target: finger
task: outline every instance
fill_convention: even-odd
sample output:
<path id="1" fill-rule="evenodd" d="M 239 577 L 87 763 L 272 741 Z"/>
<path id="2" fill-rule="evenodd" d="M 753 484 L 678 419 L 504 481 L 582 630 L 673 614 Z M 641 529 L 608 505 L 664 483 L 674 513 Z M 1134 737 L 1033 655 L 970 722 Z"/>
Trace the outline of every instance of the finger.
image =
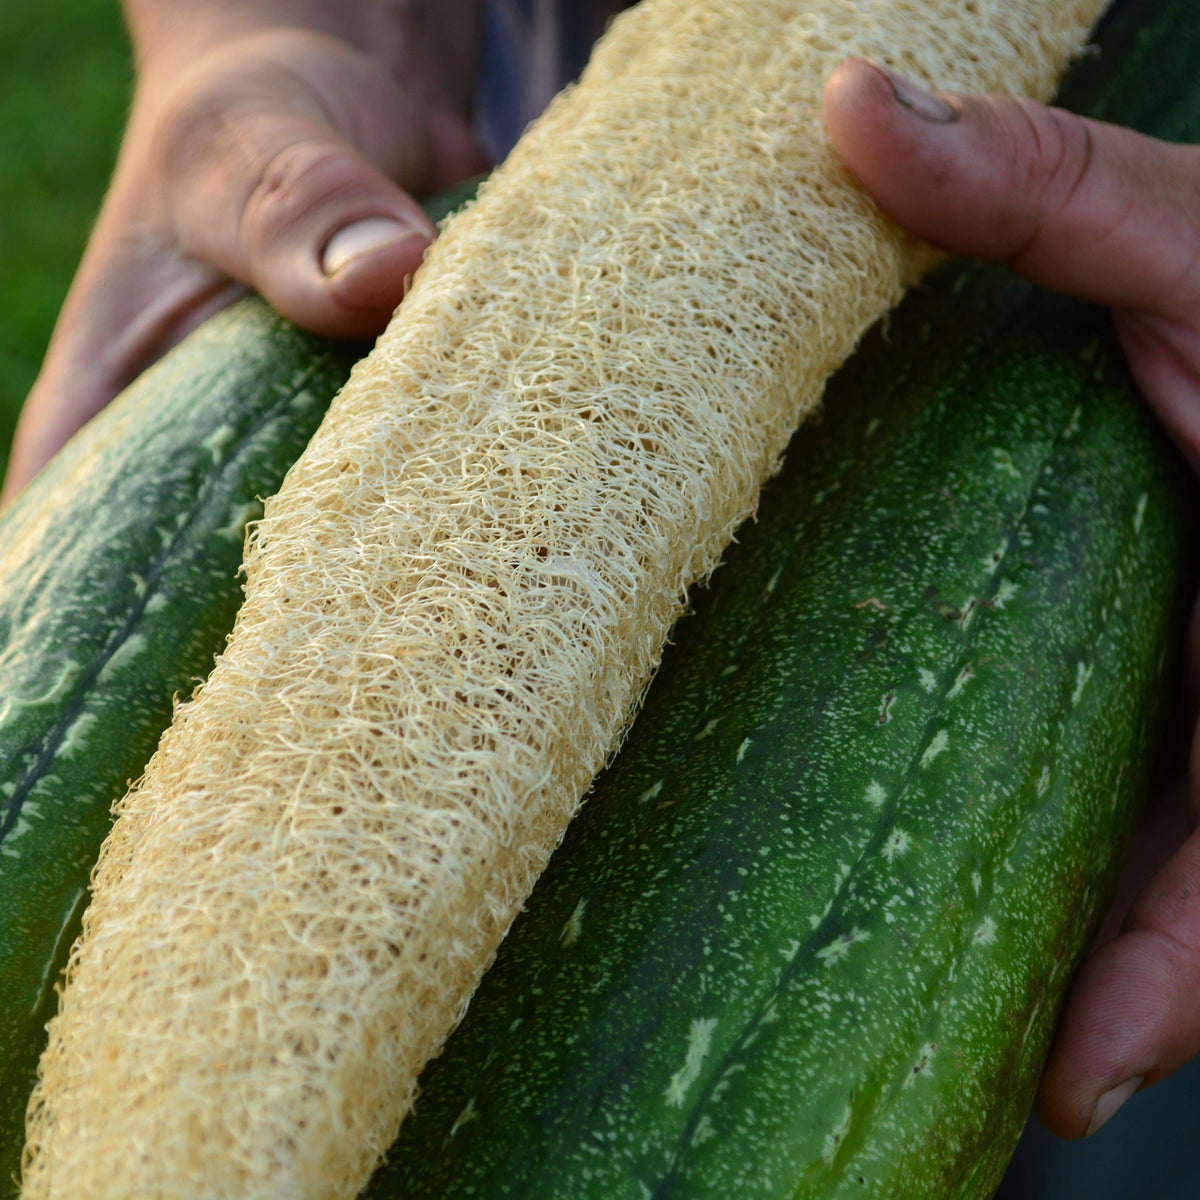
<path id="1" fill-rule="evenodd" d="M 413 196 L 426 194 L 480 168 L 482 159 L 461 122 L 400 88 L 371 61 L 337 40 L 303 30 L 248 39 L 198 75 L 164 118 L 157 132 L 157 153 L 173 189 L 170 201 L 178 241 L 189 253 L 262 292 L 284 315 L 306 327 L 335 337 L 366 337 L 379 333 L 398 304 L 435 231 Z"/>
<path id="2" fill-rule="evenodd" d="M 1200 476 L 1200 325 L 1200 307 L 1190 319 L 1135 309 L 1118 310 L 1114 315 L 1114 329 L 1142 393 L 1152 406 L 1193 470 Z"/>
<path id="3" fill-rule="evenodd" d="M 1200 179 L 1200 162 L 1196 148 L 1173 145 L 1018 98 L 976 98 L 928 93 L 864 60 L 852 60 L 834 72 L 825 94 L 825 120 L 836 151 L 885 211 L 912 232 L 951 252 L 1006 262 L 1035 282 L 1101 304 L 1189 317 L 1200 309 L 1200 222 L 1196 221 L 1194 198 Z"/>
<path id="4" fill-rule="evenodd" d="M 1135 902 L 1118 937 L 1104 945 L 1086 961 L 1071 990 L 1039 1088 L 1036 1108 L 1040 1119 L 1053 1132 L 1072 1139 L 1096 1132 L 1134 1091 L 1172 1073 L 1200 1050 L 1200 1006 L 1194 1002 L 1200 991 L 1200 833 L 1194 833 Z"/>

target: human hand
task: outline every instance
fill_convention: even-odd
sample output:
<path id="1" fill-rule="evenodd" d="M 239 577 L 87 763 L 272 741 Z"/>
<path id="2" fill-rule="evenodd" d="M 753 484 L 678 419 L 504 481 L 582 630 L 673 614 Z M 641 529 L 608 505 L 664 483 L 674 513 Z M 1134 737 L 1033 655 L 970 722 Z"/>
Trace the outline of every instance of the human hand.
<path id="1" fill-rule="evenodd" d="M 258 289 L 289 319 L 316 332 L 336 337 L 374 337 L 386 324 L 435 230 L 415 200 L 486 168 L 486 160 L 469 133 L 478 1 L 443 0 L 436 5 L 397 5 L 389 0 L 235 0 L 126 0 L 138 69 L 138 86 L 112 182 L 19 422 L 1 500 L 10 500 L 72 433 L 185 334 L 248 288 Z"/>
<path id="2" fill-rule="evenodd" d="M 862 59 L 839 67 L 825 91 L 825 120 L 836 151 L 885 211 L 913 233 L 953 253 L 1003 261 L 1034 282 L 1111 308 L 1117 334 L 1138 385 L 1194 469 L 1200 471 L 1200 171 L 1200 147 L 1172 145 L 1024 100 L 932 95 Z M 1036 1109 L 1044 1125 L 1063 1137 L 1081 1137 L 1100 1127 L 1134 1090 L 1167 1076 L 1200 1050 L 1200 793 L 1200 724 L 1195 724 L 1186 776 L 1188 826 L 1134 902 L 1115 936 L 1094 949 L 1073 985 L 1040 1086 Z M 1200 602 L 1193 613 L 1186 651 L 1192 729 L 1200 680 Z"/>

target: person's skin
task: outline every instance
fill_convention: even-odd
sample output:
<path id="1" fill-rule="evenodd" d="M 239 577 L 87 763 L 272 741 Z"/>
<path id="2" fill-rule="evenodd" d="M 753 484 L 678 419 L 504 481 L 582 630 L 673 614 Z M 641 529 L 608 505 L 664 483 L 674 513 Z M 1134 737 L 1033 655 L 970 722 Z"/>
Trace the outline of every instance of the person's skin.
<path id="1" fill-rule="evenodd" d="M 1193 467 L 1200 471 L 1200 146 L 1173 146 L 1024 100 L 931 95 L 861 59 L 840 66 L 825 90 L 825 119 L 835 150 L 884 210 L 909 230 L 953 253 L 1004 262 L 1036 283 L 1111 307 L 1115 329 L 1140 388 Z M 1183 838 L 1133 903 L 1116 935 L 1090 955 L 1073 987 L 1038 1094 L 1037 1113 L 1049 1130 L 1071 1139 L 1095 1131 L 1134 1090 L 1169 1075 L 1200 1049 L 1200 829 Z M 1185 772 L 1189 827 L 1200 821 L 1200 724 L 1195 724 L 1195 690 L 1200 681 L 1200 611 L 1196 605 L 1186 651 L 1191 688 L 1191 756 Z"/>
<path id="2" fill-rule="evenodd" d="M 413 199 L 444 188 L 486 165 L 468 133 L 479 0 L 125 0 L 140 79 L 114 179 L 20 422 L 2 499 L 9 499 L 74 431 L 172 344 L 246 287 L 255 287 L 299 325 L 334 336 L 371 336 L 384 326 L 434 231 Z M 1023 101 L 927 97 L 858 60 L 838 69 L 826 93 L 825 118 L 835 147 L 864 185 L 897 221 L 949 251 L 1004 261 L 1038 282 L 1112 307 L 1121 341 L 1143 391 L 1194 466 L 1200 464 L 1200 148 L 1170 146 Z M 1109 1118 L 1134 1083 L 1160 1080 L 1200 1048 L 1200 836 L 1199 832 L 1175 849 L 1130 910 L 1121 933 L 1090 957 L 1074 988 L 1039 1092 L 1039 1114 L 1052 1131 L 1079 1137 Z M 1189 816 L 1200 819 L 1200 726 L 1188 770 Z M 1200 682 L 1200 621 L 1195 618 L 1188 645 L 1189 674 Z"/>
<path id="3" fill-rule="evenodd" d="M 110 187 L 18 425 L 0 504 L 11 499 L 71 434 L 171 345 L 249 286 L 259 290 L 288 318 L 316 332 L 339 337 L 370 337 L 382 331 L 435 230 L 416 202 L 488 166 L 469 132 L 481 0 L 125 0 L 137 71 L 135 97 Z"/>

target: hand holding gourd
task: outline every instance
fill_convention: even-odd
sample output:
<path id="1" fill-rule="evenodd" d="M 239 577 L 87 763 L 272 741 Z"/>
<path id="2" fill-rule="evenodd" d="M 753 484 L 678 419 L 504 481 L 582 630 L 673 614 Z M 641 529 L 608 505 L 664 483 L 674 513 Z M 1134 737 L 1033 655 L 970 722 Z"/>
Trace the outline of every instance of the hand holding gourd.
<path id="1" fill-rule="evenodd" d="M 205 0 L 126 0 L 138 72 L 136 93 L 111 186 L 20 421 L 2 497 L 7 502 L 79 427 L 177 341 L 248 288 L 258 289 L 281 313 L 304 328 L 333 337 L 373 337 L 384 328 L 435 231 L 414 198 L 434 194 L 487 166 L 468 129 L 479 4 L 472 0 L 436 5 L 395 5 L 385 0 L 209 3 Z"/>
<path id="2" fill-rule="evenodd" d="M 1006 262 L 1034 282 L 1111 308 L 1118 337 L 1141 390 L 1193 467 L 1200 472 L 1200 227 L 1194 201 L 1200 182 L 1200 147 L 1170 144 L 1024 100 L 932 95 L 862 59 L 838 69 L 825 92 L 825 119 L 836 150 L 886 212 L 913 232 L 951 252 Z M 1118 935 L 1091 954 L 1075 983 L 1039 1090 L 1038 1114 L 1051 1131 L 1072 1138 L 1096 1131 L 1134 1090 L 1167 1076 L 1200 1050 L 1200 830 L 1181 844 L 1131 905 Z M 1187 776 L 1189 826 L 1200 818 L 1200 731 L 1197 724 Z M 1196 605 L 1188 640 L 1188 681 L 1193 693 L 1200 680 L 1200 604 Z"/>

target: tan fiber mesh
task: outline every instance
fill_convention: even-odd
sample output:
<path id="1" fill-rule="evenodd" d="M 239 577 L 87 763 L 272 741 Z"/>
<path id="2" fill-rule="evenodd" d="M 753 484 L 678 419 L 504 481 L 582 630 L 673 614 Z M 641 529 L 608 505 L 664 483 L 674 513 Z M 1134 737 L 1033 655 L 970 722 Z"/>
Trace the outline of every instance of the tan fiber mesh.
<path id="1" fill-rule="evenodd" d="M 95 893 L 31 1109 L 25 1196 L 89 1200 L 353 1197 L 396 1131 L 422 1064 L 438 1049 L 592 778 L 625 729 L 690 583 L 710 570 L 826 378 L 928 258 L 883 221 L 835 165 L 819 124 L 819 93 L 834 65 L 865 52 L 940 86 L 1045 94 L 1102 6 L 1096 0 L 648 0 L 616 23 L 579 87 L 552 105 L 471 209 L 440 238 L 398 318 L 351 381 L 263 519 L 249 555 L 246 602 L 227 650 L 198 698 L 182 707 L 141 783 L 125 801 L 95 876 Z"/>

